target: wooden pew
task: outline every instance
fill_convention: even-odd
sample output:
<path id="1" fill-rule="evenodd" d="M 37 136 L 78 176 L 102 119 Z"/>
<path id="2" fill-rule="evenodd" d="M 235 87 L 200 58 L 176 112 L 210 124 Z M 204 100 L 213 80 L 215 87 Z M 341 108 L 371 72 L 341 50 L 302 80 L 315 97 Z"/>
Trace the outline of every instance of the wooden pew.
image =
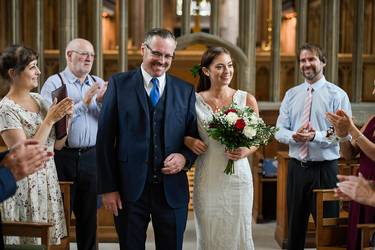
<path id="1" fill-rule="evenodd" d="M 289 157 L 287 151 L 281 151 L 277 153 L 278 164 L 277 185 L 277 198 L 276 221 L 275 238 L 277 242 L 281 248 L 286 248 L 287 244 L 288 234 L 287 236 L 288 228 L 287 203 L 286 198 L 286 188 L 288 169 L 288 163 Z M 339 161 L 339 173 L 346 174 L 354 174 L 357 172 L 358 164 L 358 159 L 349 162 L 341 159 Z M 312 219 L 310 219 L 306 239 L 305 248 L 315 248 L 315 226 Z"/>

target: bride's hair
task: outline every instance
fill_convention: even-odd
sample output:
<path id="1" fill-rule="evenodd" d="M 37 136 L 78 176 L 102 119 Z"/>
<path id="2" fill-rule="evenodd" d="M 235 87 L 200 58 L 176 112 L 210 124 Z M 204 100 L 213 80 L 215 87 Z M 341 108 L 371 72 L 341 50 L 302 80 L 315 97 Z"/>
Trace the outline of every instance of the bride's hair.
<path id="1" fill-rule="evenodd" d="M 208 68 L 215 58 L 223 53 L 228 55 L 231 56 L 229 51 L 226 48 L 222 47 L 209 47 L 204 53 L 202 56 L 200 65 L 199 76 L 199 82 L 197 88 L 197 92 L 199 92 L 207 90 L 211 87 L 211 82 L 209 77 L 205 75 L 203 71 L 202 70 L 203 67 Z"/>

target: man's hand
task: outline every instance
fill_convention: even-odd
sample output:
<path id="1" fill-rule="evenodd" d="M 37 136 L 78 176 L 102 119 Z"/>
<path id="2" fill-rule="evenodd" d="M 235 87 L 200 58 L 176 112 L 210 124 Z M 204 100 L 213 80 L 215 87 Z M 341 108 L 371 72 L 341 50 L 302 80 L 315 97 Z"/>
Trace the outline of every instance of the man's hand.
<path id="1" fill-rule="evenodd" d="M 298 129 L 292 136 L 293 139 L 297 142 L 305 142 L 313 140 L 313 139 L 315 136 L 315 129 L 309 124 L 306 126 L 304 126 Z"/>
<path id="2" fill-rule="evenodd" d="M 182 154 L 178 153 L 171 153 L 164 161 L 164 166 L 161 170 L 162 173 L 167 175 L 174 174 L 175 174 L 181 171 L 184 167 L 186 163 L 186 159 L 185 158 Z"/>
<path id="3" fill-rule="evenodd" d="M 97 93 L 96 100 L 96 101 L 101 103 L 103 100 L 104 95 L 107 89 L 108 83 L 108 81 L 105 81 L 103 85 L 99 87 L 99 89 Z"/>
<path id="4" fill-rule="evenodd" d="M 100 88 L 98 83 L 96 82 L 93 83 L 93 84 L 88 90 L 85 94 L 83 99 L 83 103 L 88 107 L 89 106 L 91 102 L 93 97 L 98 93 L 99 89 Z"/>
<path id="5" fill-rule="evenodd" d="M 102 195 L 102 201 L 105 209 L 111 212 L 116 216 L 118 216 L 118 210 L 121 209 L 122 209 L 122 204 L 120 196 L 118 192 L 109 192 L 111 193 L 106 193 Z"/>
<path id="6" fill-rule="evenodd" d="M 41 144 L 36 140 L 26 140 L 17 144 L 11 148 L 9 153 L 5 156 L 1 162 L 3 165 L 9 169 L 17 181 L 22 179 L 27 176 L 39 170 L 45 166 L 45 162 L 52 156 L 53 156 L 53 152 L 48 152 L 46 146 Z"/>

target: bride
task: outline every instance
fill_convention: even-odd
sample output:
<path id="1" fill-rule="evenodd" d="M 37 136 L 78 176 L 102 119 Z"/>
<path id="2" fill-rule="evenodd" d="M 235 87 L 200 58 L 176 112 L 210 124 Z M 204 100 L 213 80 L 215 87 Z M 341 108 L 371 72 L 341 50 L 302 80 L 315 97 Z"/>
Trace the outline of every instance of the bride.
<path id="1" fill-rule="evenodd" d="M 251 170 L 247 157 L 254 152 L 257 148 L 238 148 L 232 151 L 226 151 L 223 145 L 209 137 L 202 124 L 211 118 L 212 114 L 233 101 L 240 107 L 249 106 L 259 115 L 258 105 L 254 97 L 246 92 L 229 87 L 234 71 L 232 59 L 228 50 L 221 47 L 211 47 L 202 55 L 199 84 L 197 90 L 196 110 L 198 119 L 198 127 L 201 140 L 190 137 L 185 137 L 185 144 L 195 153 L 199 155 L 196 164 L 194 187 L 193 203 L 196 222 L 197 242 L 197 249 L 202 250 L 212 249 L 219 250 L 245 250 L 254 249 L 252 234 L 252 220 L 253 186 Z M 223 172 L 229 159 L 234 160 L 234 175 L 227 175 Z"/>

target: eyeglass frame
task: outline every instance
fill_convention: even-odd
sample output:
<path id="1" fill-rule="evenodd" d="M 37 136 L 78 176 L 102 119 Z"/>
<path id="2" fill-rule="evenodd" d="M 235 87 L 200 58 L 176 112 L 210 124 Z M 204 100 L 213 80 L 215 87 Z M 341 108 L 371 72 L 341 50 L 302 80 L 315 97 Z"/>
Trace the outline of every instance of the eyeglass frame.
<path id="1" fill-rule="evenodd" d="M 92 53 L 88 51 L 83 51 L 71 49 L 71 50 L 68 51 L 73 52 L 74 52 L 78 54 L 80 56 L 87 58 L 89 56 L 93 58 L 95 58 L 95 53 Z"/>
<path id="2" fill-rule="evenodd" d="M 175 57 L 175 52 L 173 52 L 173 55 L 166 54 L 162 54 L 161 52 L 153 50 L 147 43 L 144 43 L 145 47 L 151 52 L 151 55 L 157 58 L 163 58 L 163 57 L 167 60 L 173 60 Z"/>

